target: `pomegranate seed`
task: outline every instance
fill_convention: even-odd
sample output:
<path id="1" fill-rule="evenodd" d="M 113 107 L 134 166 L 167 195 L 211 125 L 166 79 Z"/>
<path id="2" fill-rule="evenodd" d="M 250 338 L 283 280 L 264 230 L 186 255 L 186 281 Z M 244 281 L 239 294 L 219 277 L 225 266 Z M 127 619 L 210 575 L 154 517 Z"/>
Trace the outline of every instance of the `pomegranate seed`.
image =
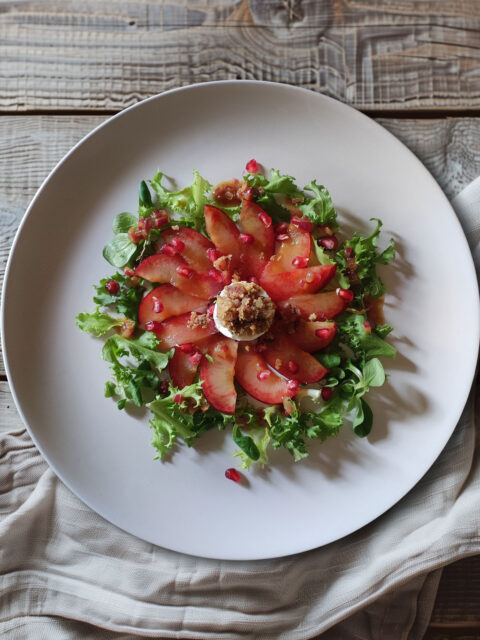
<path id="1" fill-rule="evenodd" d="M 174 395 L 173 401 L 178 404 L 181 404 L 183 399 L 183 397 L 181 393 L 178 393 Z"/>
<path id="2" fill-rule="evenodd" d="M 290 372 L 295 373 L 299 370 L 299 367 L 297 363 L 293 361 L 289 361 L 287 366 Z"/>
<path id="3" fill-rule="evenodd" d="M 149 321 L 145 323 L 145 329 L 148 331 L 156 331 L 161 325 L 161 323 L 157 321 Z"/>
<path id="4" fill-rule="evenodd" d="M 105 288 L 111 295 L 116 295 L 119 291 L 120 288 L 119 283 L 114 280 L 111 280 L 106 283 Z"/>
<path id="5" fill-rule="evenodd" d="M 333 391 L 331 387 L 323 387 L 321 393 L 322 398 L 324 401 L 328 401 L 331 398 Z"/>
<path id="6" fill-rule="evenodd" d="M 270 216 L 269 216 L 265 213 L 261 213 L 259 216 L 259 218 L 266 228 L 270 228 L 272 225 L 272 220 Z"/>
<path id="7" fill-rule="evenodd" d="M 287 240 L 291 237 L 287 234 L 280 234 L 276 236 L 276 240 L 280 242 L 282 242 Z"/>
<path id="8" fill-rule="evenodd" d="M 331 336 L 332 329 L 326 328 L 320 328 L 322 329 L 317 329 L 315 332 L 316 337 L 320 339 L 327 339 Z"/>
<path id="9" fill-rule="evenodd" d="M 282 222 L 275 225 L 274 229 L 276 234 L 282 234 L 288 231 L 288 228 L 289 226 L 287 222 Z"/>
<path id="10" fill-rule="evenodd" d="M 221 272 L 216 269 L 213 268 L 209 270 L 208 275 L 215 280 L 220 283 L 223 283 L 223 276 Z"/>
<path id="11" fill-rule="evenodd" d="M 185 243 L 179 239 L 178 238 L 174 238 L 171 240 L 171 244 L 177 252 L 181 252 L 182 251 L 185 249 Z"/>
<path id="12" fill-rule="evenodd" d="M 152 308 L 154 313 L 160 313 L 164 310 L 164 306 L 162 302 L 158 299 L 154 297 L 152 299 L 153 303 Z"/>
<path id="13" fill-rule="evenodd" d="M 301 279 L 299 283 L 300 285 L 300 287 L 304 288 L 308 286 L 308 283 L 305 281 L 307 280 Z"/>
<path id="14" fill-rule="evenodd" d="M 349 258 L 351 258 L 353 255 L 353 251 L 352 247 L 346 247 L 344 252 L 346 257 Z"/>
<path id="15" fill-rule="evenodd" d="M 292 261 L 292 265 L 296 268 L 303 268 L 307 266 L 308 262 L 308 258 L 304 257 L 296 256 Z"/>
<path id="16" fill-rule="evenodd" d="M 267 369 L 264 369 L 257 374 L 257 378 L 260 382 L 261 381 L 268 379 L 271 375 L 271 371 Z"/>
<path id="17" fill-rule="evenodd" d="M 306 276 L 305 277 L 306 282 L 310 284 L 314 282 L 316 278 L 315 279 L 315 275 L 311 272 L 307 272 Z"/>
<path id="18" fill-rule="evenodd" d="M 249 234 L 245 234 L 241 233 L 238 237 L 239 241 L 245 244 L 251 244 L 254 242 L 254 238 L 253 235 Z"/>
<path id="19" fill-rule="evenodd" d="M 337 295 L 342 298 L 345 302 L 349 303 L 350 302 L 354 299 L 354 295 L 353 291 L 345 289 L 339 288 L 337 288 L 336 291 Z"/>
<path id="20" fill-rule="evenodd" d="M 242 477 L 238 470 L 237 470 L 233 468 L 230 468 L 225 471 L 225 477 L 228 479 L 238 483 L 239 482 L 241 481 Z"/>
<path id="21" fill-rule="evenodd" d="M 171 257 L 176 255 L 177 251 L 176 250 L 173 246 L 169 244 L 166 244 L 161 247 L 160 252 Z"/>
<path id="22" fill-rule="evenodd" d="M 310 233 L 313 231 L 314 227 L 313 223 L 311 221 L 304 218 L 293 217 L 291 221 L 293 225 L 297 226 L 298 228 L 302 230 Z"/>
<path id="23" fill-rule="evenodd" d="M 159 228 L 168 224 L 169 219 L 168 216 L 167 212 L 164 210 L 155 210 L 152 214 L 152 220 L 153 218 L 155 228 Z"/>
<path id="24" fill-rule="evenodd" d="M 242 196 L 243 199 L 249 201 L 253 200 L 254 194 L 255 196 L 255 190 L 251 187 L 249 187 L 243 191 Z"/>
<path id="25" fill-rule="evenodd" d="M 188 359 L 191 364 L 195 366 L 199 364 L 202 358 L 203 357 L 201 352 L 200 351 L 196 351 L 196 352 L 191 355 L 190 355 Z"/>
<path id="26" fill-rule="evenodd" d="M 369 321 L 365 321 L 363 324 L 364 329 L 367 334 L 371 334 L 372 330 L 372 326 L 370 322 Z"/>
<path id="27" fill-rule="evenodd" d="M 176 268 L 176 272 L 183 277 L 187 278 L 191 278 L 192 277 L 194 273 L 193 269 L 183 265 L 181 265 Z"/>
<path id="28" fill-rule="evenodd" d="M 258 164 L 256 160 L 255 159 L 251 159 L 246 165 L 246 171 L 249 173 L 257 173 L 258 169 Z"/>
<path id="29" fill-rule="evenodd" d="M 219 258 L 222 256 L 221 252 L 215 249 L 209 248 L 207 251 L 207 256 L 209 260 L 213 263 L 214 262 Z"/>
<path id="30" fill-rule="evenodd" d="M 160 393 L 165 395 L 168 394 L 169 388 L 169 384 L 168 380 L 163 380 L 159 383 L 158 388 L 158 389 Z"/>
<path id="31" fill-rule="evenodd" d="M 258 280 L 255 276 L 251 276 L 250 278 L 249 276 L 248 282 L 256 284 L 258 284 Z"/>
<path id="32" fill-rule="evenodd" d="M 211 316 L 214 314 L 215 306 L 213 303 L 207 310 L 207 314 Z"/>
<path id="33" fill-rule="evenodd" d="M 124 273 L 127 277 L 131 277 L 134 276 L 135 273 L 134 270 L 129 267 L 126 267 L 124 271 Z"/>
<path id="34" fill-rule="evenodd" d="M 195 344 L 193 343 L 186 343 L 179 346 L 179 349 L 184 353 L 190 354 L 194 352 L 197 348 Z"/>
<path id="35" fill-rule="evenodd" d="M 339 244 L 339 242 L 336 236 L 333 236 L 329 237 L 319 238 L 317 241 L 317 245 L 323 247 L 328 250 L 333 250 L 337 248 Z"/>
<path id="36" fill-rule="evenodd" d="M 299 382 L 295 380 L 289 380 L 287 383 L 287 388 L 289 392 L 293 395 L 296 395 L 299 389 Z"/>

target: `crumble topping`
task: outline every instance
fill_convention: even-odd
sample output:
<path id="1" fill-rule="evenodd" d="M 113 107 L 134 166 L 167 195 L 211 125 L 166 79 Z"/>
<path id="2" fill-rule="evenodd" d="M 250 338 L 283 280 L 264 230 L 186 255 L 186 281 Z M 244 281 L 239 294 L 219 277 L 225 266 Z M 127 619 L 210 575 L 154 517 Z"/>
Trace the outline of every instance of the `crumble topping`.
<path id="1" fill-rule="evenodd" d="M 258 284 L 249 282 L 237 281 L 227 286 L 217 298 L 216 309 L 216 321 L 235 338 L 248 340 L 263 334 L 270 328 L 275 314 L 275 305 Z"/>
<path id="2" fill-rule="evenodd" d="M 191 312 L 190 317 L 187 323 L 187 327 L 193 329 L 201 327 L 202 328 L 206 328 L 208 325 L 210 320 L 210 316 L 206 313 Z"/>

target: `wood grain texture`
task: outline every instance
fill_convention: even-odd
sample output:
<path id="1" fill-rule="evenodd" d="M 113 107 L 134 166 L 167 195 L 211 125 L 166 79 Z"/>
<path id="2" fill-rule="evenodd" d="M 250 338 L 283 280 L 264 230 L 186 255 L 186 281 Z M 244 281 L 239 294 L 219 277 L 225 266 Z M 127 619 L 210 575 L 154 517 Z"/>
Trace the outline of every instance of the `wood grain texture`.
<path id="1" fill-rule="evenodd" d="M 271 80 L 303 86 L 332 96 L 364 109 L 394 109 L 471 108 L 480 106 L 480 3 L 476 0 L 385 0 L 373 3 L 369 0 L 173 0 L 140 1 L 128 0 L 49 1 L 24 0 L 0 3 L 0 111 L 98 109 L 118 110 L 166 89 L 206 80 L 239 79 Z"/>
<path id="2" fill-rule="evenodd" d="M 105 120 L 106 116 L 0 116 L 0 284 L 2 280 L 8 255 L 16 230 L 28 205 L 41 183 L 55 165 L 74 144 L 96 126 Z M 480 173 L 480 119 L 468 118 L 458 118 L 431 120 L 384 119 L 378 121 L 409 147 L 422 160 L 450 198 Z M 0 375 L 5 373 L 2 359 L 0 361 Z"/>

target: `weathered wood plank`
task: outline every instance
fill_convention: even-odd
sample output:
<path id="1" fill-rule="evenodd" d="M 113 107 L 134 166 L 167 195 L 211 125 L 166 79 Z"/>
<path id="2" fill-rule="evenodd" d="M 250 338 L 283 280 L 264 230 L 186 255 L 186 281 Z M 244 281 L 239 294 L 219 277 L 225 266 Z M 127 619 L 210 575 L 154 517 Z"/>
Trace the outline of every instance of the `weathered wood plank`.
<path id="1" fill-rule="evenodd" d="M 17 228 L 24 212 L 39 186 L 50 170 L 76 142 L 104 120 L 106 116 L 2 116 L 0 120 L 0 284 L 3 278 L 7 257 Z M 480 173 L 480 118 L 458 118 L 433 120 L 385 119 L 379 121 L 411 149 L 426 165 L 450 198 Z M 0 374 L 5 374 L 3 361 L 0 361 Z"/>
<path id="2" fill-rule="evenodd" d="M 457 562 L 445 568 L 440 584 L 435 605 L 430 624 L 432 629 L 445 630 L 461 623 L 465 627 L 476 628 L 478 636 L 480 638 L 480 556 L 475 556 Z"/>
<path id="3" fill-rule="evenodd" d="M 0 3 L 0 75 L 3 79 L 0 100 L 0 110 L 120 109 L 168 88 L 209 80 L 236 79 L 272 80 L 309 87 L 365 109 L 434 108 L 471 108 L 480 105 L 480 4 L 475 0 L 385 0 L 373 4 L 367 0 L 239 0 L 196 0 L 168 1 L 90 0 L 86 2 L 24 0 Z"/>

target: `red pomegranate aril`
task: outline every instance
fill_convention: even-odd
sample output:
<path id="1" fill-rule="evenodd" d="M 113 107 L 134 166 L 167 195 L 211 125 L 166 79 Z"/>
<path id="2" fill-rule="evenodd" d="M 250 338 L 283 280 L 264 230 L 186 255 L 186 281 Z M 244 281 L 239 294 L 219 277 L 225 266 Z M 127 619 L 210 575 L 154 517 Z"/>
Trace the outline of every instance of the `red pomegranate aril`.
<path id="1" fill-rule="evenodd" d="M 173 401 L 178 404 L 181 404 L 183 399 L 183 397 L 181 393 L 178 393 L 174 395 Z"/>
<path id="2" fill-rule="evenodd" d="M 254 242 L 254 238 L 253 235 L 249 234 L 245 234 L 241 233 L 238 237 L 239 241 L 245 244 L 251 244 Z"/>
<path id="3" fill-rule="evenodd" d="M 258 280 L 255 276 L 251 276 L 250 278 L 249 276 L 248 282 L 256 284 L 258 284 Z"/>
<path id="4" fill-rule="evenodd" d="M 176 272 L 183 277 L 187 278 L 191 278 L 192 277 L 194 273 L 193 269 L 183 265 L 181 265 L 176 268 Z"/>
<path id="5" fill-rule="evenodd" d="M 351 258 L 353 255 L 353 251 L 352 247 L 346 247 L 344 251 L 346 259 L 347 258 Z"/>
<path id="6" fill-rule="evenodd" d="M 223 283 L 223 276 L 221 272 L 216 269 L 213 268 L 209 270 L 208 275 L 215 280 L 220 283 Z"/>
<path id="7" fill-rule="evenodd" d="M 213 263 L 222 256 L 221 252 L 216 249 L 209 248 L 206 253 L 209 260 Z"/>
<path id="8" fill-rule="evenodd" d="M 164 310 L 164 306 L 162 302 L 158 299 L 154 297 L 152 299 L 153 304 L 152 305 L 152 309 L 154 313 L 160 313 Z"/>
<path id="9" fill-rule="evenodd" d="M 333 329 L 325 328 L 321 328 L 323 329 L 317 329 L 315 332 L 316 337 L 320 339 L 328 339 L 330 336 Z"/>
<path id="10" fill-rule="evenodd" d="M 242 191 L 241 195 L 242 199 L 249 201 L 253 200 L 254 194 L 255 196 L 255 190 L 251 187 L 249 187 Z M 236 194 L 239 195 L 239 192 Z"/>
<path id="11" fill-rule="evenodd" d="M 128 277 L 133 277 L 135 272 L 134 271 L 134 270 L 129 267 L 126 267 L 124 270 L 124 275 L 126 275 Z"/>
<path id="12" fill-rule="evenodd" d="M 136 227 L 132 226 L 128 230 L 127 234 L 128 238 L 132 243 L 137 244 L 139 243 L 141 238 L 138 233 Z"/>
<path id="13" fill-rule="evenodd" d="M 372 330 L 372 326 L 370 322 L 369 321 L 365 321 L 363 324 L 364 329 L 367 334 L 371 334 Z"/>
<path id="14" fill-rule="evenodd" d="M 111 295 L 116 295 L 119 291 L 120 288 L 119 283 L 114 280 L 111 280 L 106 283 L 105 288 Z"/>
<path id="15" fill-rule="evenodd" d="M 293 217 L 291 221 L 293 225 L 297 226 L 298 228 L 302 230 L 310 233 L 313 231 L 314 227 L 313 223 L 309 220 L 304 218 Z"/>
<path id="16" fill-rule="evenodd" d="M 296 394 L 298 391 L 300 386 L 298 381 L 294 380 L 289 380 L 287 383 L 287 389 L 294 394 Z"/>
<path id="17" fill-rule="evenodd" d="M 321 395 L 323 400 L 326 401 L 330 400 L 331 396 L 332 396 L 333 390 L 331 387 L 324 387 L 323 389 L 322 387 Z"/>
<path id="18" fill-rule="evenodd" d="M 296 256 L 292 261 L 292 265 L 296 268 L 304 268 L 307 266 L 308 262 L 308 258 L 299 256 Z"/>
<path id="19" fill-rule="evenodd" d="M 288 223 L 284 222 L 282 222 L 275 225 L 274 230 L 276 234 L 283 234 L 287 232 L 288 230 Z"/>
<path id="20" fill-rule="evenodd" d="M 166 244 L 161 247 L 160 252 L 171 257 L 176 255 L 177 251 L 173 246 L 169 244 Z"/>
<path id="21" fill-rule="evenodd" d="M 306 276 L 305 277 L 306 282 L 310 284 L 314 282 L 315 280 L 315 275 L 311 272 L 307 272 Z"/>
<path id="22" fill-rule="evenodd" d="M 301 279 L 299 283 L 300 285 L 300 287 L 304 288 L 308 286 L 308 284 L 306 280 L 302 279 Z"/>
<path id="23" fill-rule="evenodd" d="M 163 226 L 167 225 L 169 220 L 168 215 L 165 210 L 155 210 L 152 215 L 153 220 L 155 228 L 159 228 Z"/>
<path id="24" fill-rule="evenodd" d="M 265 370 L 260 371 L 257 375 L 258 380 L 261 381 L 268 379 L 271 375 L 271 371 L 267 369 L 263 369 Z"/>
<path id="25" fill-rule="evenodd" d="M 348 303 L 353 301 L 354 297 L 354 295 L 353 291 L 345 289 L 339 288 L 337 288 L 336 291 L 337 295 L 341 298 L 346 302 Z"/>
<path id="26" fill-rule="evenodd" d="M 168 380 L 163 380 L 159 383 L 158 388 L 158 390 L 161 394 L 166 395 L 168 394 L 169 390 L 169 384 Z"/>
<path id="27" fill-rule="evenodd" d="M 317 244 L 328 250 L 333 250 L 337 248 L 338 248 L 339 242 L 335 235 L 330 237 L 319 238 L 317 241 Z"/>
<path id="28" fill-rule="evenodd" d="M 185 243 L 181 240 L 177 238 L 173 238 L 171 241 L 171 246 L 178 252 L 182 252 L 185 248 Z"/>
<path id="29" fill-rule="evenodd" d="M 197 350 L 196 344 L 192 343 L 186 343 L 181 345 L 178 348 L 184 353 L 190 354 Z"/>
<path id="30" fill-rule="evenodd" d="M 299 370 L 299 367 L 297 363 L 293 361 L 289 361 L 287 366 L 290 372 L 295 373 Z"/>
<path id="31" fill-rule="evenodd" d="M 258 163 L 255 159 L 251 159 L 246 165 L 246 171 L 249 173 L 257 173 L 258 169 Z"/>
<path id="32" fill-rule="evenodd" d="M 215 308 L 215 306 L 213 303 L 207 310 L 207 314 L 211 316 L 213 316 Z"/>
<path id="33" fill-rule="evenodd" d="M 230 468 L 225 471 L 225 477 L 228 479 L 238 483 L 239 482 L 241 481 L 242 477 L 239 471 L 233 468 Z"/>
<path id="34" fill-rule="evenodd" d="M 123 337 L 126 338 L 130 338 L 133 336 L 135 329 L 135 322 L 130 319 L 126 319 L 122 324 L 119 330 L 119 334 Z"/>
<path id="35" fill-rule="evenodd" d="M 145 323 L 145 329 L 148 331 L 155 331 L 155 330 L 160 328 L 161 324 L 160 322 L 154 321 L 149 321 Z"/>
<path id="36" fill-rule="evenodd" d="M 277 241 L 282 242 L 288 240 L 290 236 L 287 234 L 284 233 L 277 235 L 276 238 Z"/>
<path id="37" fill-rule="evenodd" d="M 259 216 L 259 218 L 266 228 L 270 228 L 272 224 L 272 220 L 270 216 L 265 213 L 261 213 Z"/>
<path id="38" fill-rule="evenodd" d="M 196 352 L 191 355 L 190 355 L 188 359 L 191 364 L 195 366 L 195 365 L 199 364 L 202 358 L 203 357 L 201 352 L 200 351 L 196 351 Z"/>

